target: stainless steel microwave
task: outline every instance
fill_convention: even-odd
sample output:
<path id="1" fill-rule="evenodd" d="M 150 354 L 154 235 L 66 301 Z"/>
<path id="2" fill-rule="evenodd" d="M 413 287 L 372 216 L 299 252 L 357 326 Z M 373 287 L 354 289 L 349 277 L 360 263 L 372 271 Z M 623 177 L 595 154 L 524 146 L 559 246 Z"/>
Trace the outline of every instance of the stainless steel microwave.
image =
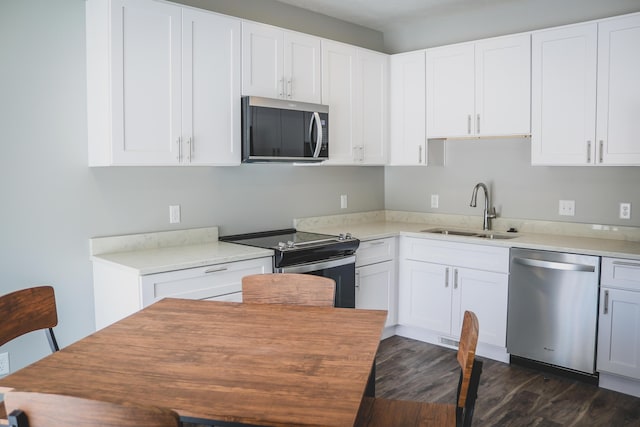
<path id="1" fill-rule="evenodd" d="M 291 101 L 258 97 L 248 96 L 242 98 L 242 161 L 246 163 L 251 162 L 318 162 L 329 159 L 329 142 L 328 133 L 329 127 L 328 106 L 324 105 L 296 102 Z"/>

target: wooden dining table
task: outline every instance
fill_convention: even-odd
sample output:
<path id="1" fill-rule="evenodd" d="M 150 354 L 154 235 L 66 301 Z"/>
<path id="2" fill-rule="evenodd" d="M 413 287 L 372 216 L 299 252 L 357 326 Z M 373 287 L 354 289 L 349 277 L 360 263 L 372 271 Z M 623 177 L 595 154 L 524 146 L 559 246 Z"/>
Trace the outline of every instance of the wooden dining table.
<path id="1" fill-rule="evenodd" d="M 164 299 L 10 375 L 0 379 L 0 394 L 14 389 L 65 394 L 94 399 L 167 407 L 176 411 L 183 421 L 201 423 L 226 422 L 241 425 L 282 426 L 352 426 L 367 386 L 386 318 L 386 311 L 268 304 L 255 304 L 177 299 Z"/>

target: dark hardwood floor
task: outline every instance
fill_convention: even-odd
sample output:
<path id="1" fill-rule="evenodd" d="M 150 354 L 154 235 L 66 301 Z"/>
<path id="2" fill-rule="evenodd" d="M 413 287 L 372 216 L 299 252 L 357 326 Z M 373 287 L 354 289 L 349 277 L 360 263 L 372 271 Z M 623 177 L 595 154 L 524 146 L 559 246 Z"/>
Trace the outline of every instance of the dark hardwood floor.
<path id="1" fill-rule="evenodd" d="M 573 380 L 539 372 L 531 369 L 481 358 L 484 363 L 473 422 L 475 426 L 640 426 L 640 399 Z M 377 359 L 376 395 L 380 397 L 437 402 L 454 403 L 459 372 L 454 350 L 444 348 L 401 337 L 395 336 L 381 342 Z"/>

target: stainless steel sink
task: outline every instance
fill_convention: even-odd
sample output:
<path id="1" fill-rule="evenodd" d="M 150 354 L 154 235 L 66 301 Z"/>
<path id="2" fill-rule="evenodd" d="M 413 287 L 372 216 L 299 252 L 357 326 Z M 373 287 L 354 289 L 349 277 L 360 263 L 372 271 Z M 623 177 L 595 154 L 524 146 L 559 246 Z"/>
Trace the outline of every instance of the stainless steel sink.
<path id="1" fill-rule="evenodd" d="M 437 234 L 459 236 L 474 237 L 488 239 L 511 239 L 517 237 L 516 235 L 512 235 L 500 234 L 489 232 L 479 232 L 459 230 L 452 229 L 438 228 L 429 229 L 421 230 L 421 232 L 432 233 Z"/>

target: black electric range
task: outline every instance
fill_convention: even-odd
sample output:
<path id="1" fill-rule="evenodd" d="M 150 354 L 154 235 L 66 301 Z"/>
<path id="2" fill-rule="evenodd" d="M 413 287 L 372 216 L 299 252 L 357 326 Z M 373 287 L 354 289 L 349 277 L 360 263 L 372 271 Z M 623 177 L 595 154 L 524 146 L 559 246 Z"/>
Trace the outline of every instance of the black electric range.
<path id="1" fill-rule="evenodd" d="M 274 250 L 274 271 L 295 265 L 321 262 L 350 256 L 354 255 L 360 243 L 359 239 L 354 238 L 348 233 L 337 235 L 332 235 L 299 231 L 292 229 L 283 229 L 270 231 L 233 235 L 220 237 L 221 241 Z"/>

